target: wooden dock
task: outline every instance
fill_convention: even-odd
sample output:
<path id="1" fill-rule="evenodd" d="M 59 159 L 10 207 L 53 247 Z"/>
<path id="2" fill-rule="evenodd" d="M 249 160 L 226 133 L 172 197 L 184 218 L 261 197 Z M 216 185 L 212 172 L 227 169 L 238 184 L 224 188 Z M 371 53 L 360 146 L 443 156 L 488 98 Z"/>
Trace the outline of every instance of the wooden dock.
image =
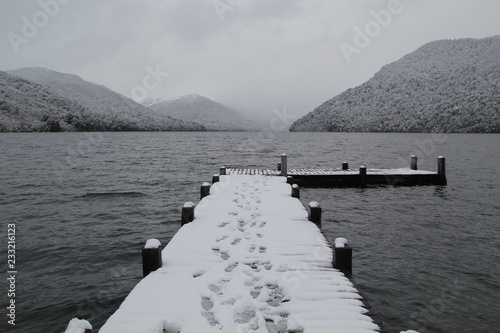
<path id="1" fill-rule="evenodd" d="M 101 329 L 100 333 L 206 333 L 215 332 L 238 333 L 254 332 L 267 333 L 289 333 L 381 332 L 383 327 L 352 279 L 352 249 L 344 238 L 337 238 L 331 246 L 321 232 L 321 207 L 312 201 L 307 210 L 300 201 L 300 186 L 343 187 L 378 185 L 446 185 L 445 159 L 438 156 L 438 172 L 417 170 L 417 156 L 411 156 L 409 168 L 389 169 L 367 169 L 364 165 L 357 169 L 350 169 L 347 162 L 343 162 L 341 168 L 288 168 L 287 156 L 283 154 L 277 170 L 227 167 L 221 167 L 219 173 L 212 176 L 212 184 L 206 182 L 201 186 L 199 204 L 188 202 L 182 208 L 180 229 L 163 250 L 160 242 L 155 239 L 148 240 L 142 251 L 144 278 L 132 291 Z"/>
<path id="2" fill-rule="evenodd" d="M 445 162 L 445 158 L 440 155 L 437 159 L 437 171 L 418 170 L 417 165 L 417 158 L 414 154 L 410 158 L 409 167 L 403 168 L 384 169 L 368 168 L 361 166 L 357 169 L 350 169 L 347 162 L 343 162 L 341 167 L 337 168 L 288 168 L 287 155 L 283 154 L 276 170 L 265 169 L 231 168 L 221 168 L 221 174 L 261 175 L 276 176 L 288 176 L 293 177 L 293 182 L 303 187 L 361 187 L 373 185 L 386 185 L 403 186 L 426 185 L 447 185 Z"/>
<path id="3" fill-rule="evenodd" d="M 187 202 L 182 209 L 182 227 L 162 251 L 158 240 L 149 240 L 143 250 L 146 277 L 138 284 L 101 329 L 99 333 L 154 333 L 158 332 L 197 333 L 223 332 L 230 333 L 260 332 L 265 333 L 293 332 L 298 333 L 377 332 L 381 329 L 373 320 L 362 297 L 349 278 L 351 271 L 351 249 L 344 238 L 337 238 L 333 249 L 320 231 L 322 209 L 315 203 L 310 203 L 309 212 L 293 194 L 298 188 L 287 183 L 287 177 L 277 177 L 277 172 L 249 169 L 245 171 L 223 168 L 222 172 L 228 175 L 215 175 L 213 184 L 203 183 L 200 193 L 202 200 L 196 205 Z"/>

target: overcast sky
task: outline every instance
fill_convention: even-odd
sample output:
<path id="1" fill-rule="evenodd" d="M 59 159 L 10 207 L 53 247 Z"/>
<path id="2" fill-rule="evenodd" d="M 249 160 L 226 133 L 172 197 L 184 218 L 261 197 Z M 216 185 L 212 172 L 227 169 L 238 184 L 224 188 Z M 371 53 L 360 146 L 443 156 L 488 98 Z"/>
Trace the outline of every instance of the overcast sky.
<path id="1" fill-rule="evenodd" d="M 249 113 L 270 115 L 275 108 L 300 116 L 332 97 L 367 80 L 384 65 L 396 60 L 428 42 L 441 39 L 482 38 L 500 34 L 500 0 L 171 0 L 0 0 L 0 70 L 39 66 L 62 72 L 75 74 L 86 80 L 104 85 L 122 94 L 136 98 L 144 96 L 165 98 L 192 93 L 200 94 Z"/>

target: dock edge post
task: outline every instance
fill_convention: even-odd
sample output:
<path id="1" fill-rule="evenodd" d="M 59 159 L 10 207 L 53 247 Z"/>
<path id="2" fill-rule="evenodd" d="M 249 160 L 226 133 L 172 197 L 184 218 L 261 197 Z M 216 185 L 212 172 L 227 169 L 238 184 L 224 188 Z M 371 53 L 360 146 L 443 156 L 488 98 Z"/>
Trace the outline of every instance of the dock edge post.
<path id="1" fill-rule="evenodd" d="M 212 177 L 212 184 L 214 184 L 220 181 L 220 175 L 218 174 L 214 174 Z"/>
<path id="2" fill-rule="evenodd" d="M 415 155 L 411 155 L 410 158 L 410 168 L 411 170 L 415 170 L 419 169 L 417 167 L 417 156 Z"/>
<path id="3" fill-rule="evenodd" d="M 287 176 L 287 184 L 293 185 L 294 184 L 294 180 L 292 176 Z"/>
<path id="4" fill-rule="evenodd" d="M 205 182 L 201 185 L 200 190 L 200 200 L 209 195 L 210 193 L 210 187 L 211 187 L 210 183 L 206 182 Z"/>
<path id="5" fill-rule="evenodd" d="M 181 218 L 181 226 L 193 221 L 194 219 L 194 210 L 195 206 L 193 202 L 187 202 L 183 205 L 182 209 Z"/>
<path id="6" fill-rule="evenodd" d="M 294 198 L 300 199 L 300 190 L 298 185 L 297 184 L 293 184 L 292 187 L 291 192 L 291 196 Z"/>
<path id="7" fill-rule="evenodd" d="M 359 170 L 360 184 L 362 186 L 366 186 L 367 182 L 367 170 L 365 166 L 360 166 Z"/>
<path id="8" fill-rule="evenodd" d="M 162 266 L 162 255 L 161 253 L 162 249 L 160 241 L 156 239 L 149 239 L 142 250 L 143 277 L 145 277 L 151 272 L 156 270 Z"/>
<path id="9" fill-rule="evenodd" d="M 322 210 L 320 206 L 317 202 L 310 202 L 309 205 L 309 221 L 310 221 L 317 225 L 320 230 L 321 228 L 321 220 Z"/>
<path id="10" fill-rule="evenodd" d="M 347 240 L 344 238 L 336 238 L 334 245 L 334 260 L 333 264 L 334 268 L 338 269 L 347 276 L 352 276 L 352 248 L 348 244 Z"/>
<path id="11" fill-rule="evenodd" d="M 277 171 L 280 172 L 281 172 L 281 162 L 278 162 L 277 165 Z"/>
<path id="12" fill-rule="evenodd" d="M 342 163 L 342 170 L 348 170 L 349 166 L 348 168 L 348 162 L 344 161 Z"/>
<path id="13" fill-rule="evenodd" d="M 222 166 L 221 165 L 219 174 L 222 175 L 226 175 L 226 170 L 228 169 L 224 166 Z"/>
<path id="14" fill-rule="evenodd" d="M 282 154 L 281 157 L 281 176 L 287 176 L 287 156 L 286 154 Z"/>
<path id="15" fill-rule="evenodd" d="M 446 170 L 445 158 L 442 156 L 438 156 L 437 160 L 438 166 L 438 171 L 437 169 L 439 181 L 439 185 L 447 185 Z"/>

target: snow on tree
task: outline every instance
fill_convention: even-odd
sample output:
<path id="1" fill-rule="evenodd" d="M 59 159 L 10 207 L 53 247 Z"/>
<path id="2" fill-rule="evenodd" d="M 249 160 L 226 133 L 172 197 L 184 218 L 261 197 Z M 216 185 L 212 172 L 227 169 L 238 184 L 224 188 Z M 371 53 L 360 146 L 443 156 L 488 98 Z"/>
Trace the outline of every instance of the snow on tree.
<path id="1" fill-rule="evenodd" d="M 356 88 L 350 89 L 325 102 L 314 110 L 291 125 L 290 131 L 335 131 L 378 132 L 469 132 L 500 133 L 500 127 L 500 41 L 500 36 L 481 39 L 467 39 L 435 41 L 427 44 L 397 61 L 385 66 L 369 80 Z"/>

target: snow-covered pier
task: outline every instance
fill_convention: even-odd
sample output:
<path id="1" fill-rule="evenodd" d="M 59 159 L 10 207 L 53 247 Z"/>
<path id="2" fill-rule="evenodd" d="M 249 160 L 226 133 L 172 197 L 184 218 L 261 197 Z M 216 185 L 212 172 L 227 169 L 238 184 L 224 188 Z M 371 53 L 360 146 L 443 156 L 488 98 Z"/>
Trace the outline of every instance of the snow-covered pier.
<path id="1" fill-rule="evenodd" d="M 361 166 L 357 169 L 351 169 L 347 162 L 343 162 L 341 168 L 287 168 L 287 156 L 283 154 L 277 170 L 261 169 L 231 168 L 221 168 L 221 173 L 251 175 L 256 174 L 286 176 L 293 177 L 294 183 L 306 187 L 358 187 L 370 185 L 389 185 L 402 186 L 425 185 L 447 185 L 445 162 L 445 158 L 440 155 L 437 159 L 437 171 L 418 170 L 417 165 L 417 158 L 414 154 L 410 158 L 409 167 L 404 168 L 384 169 L 368 168 Z"/>
<path id="2" fill-rule="evenodd" d="M 187 202 L 182 211 L 183 225 L 162 251 L 158 240 L 148 240 L 144 254 L 146 258 L 157 249 L 161 255 L 149 261 L 147 265 L 159 264 L 138 284 L 101 329 L 99 333 L 159 333 L 163 332 L 190 333 L 226 332 L 231 333 L 256 332 L 270 333 L 283 332 L 323 333 L 346 332 L 377 332 L 381 329 L 373 320 L 360 294 L 349 278 L 351 250 L 344 238 L 336 238 L 334 251 L 318 227 L 321 214 L 319 205 L 311 203 L 308 211 L 292 193 L 294 188 L 287 182 L 287 178 L 256 171 L 243 175 L 231 169 L 222 169 L 228 174 L 216 175 L 213 184 L 203 183 L 200 193 L 202 198 L 197 205 Z"/>

